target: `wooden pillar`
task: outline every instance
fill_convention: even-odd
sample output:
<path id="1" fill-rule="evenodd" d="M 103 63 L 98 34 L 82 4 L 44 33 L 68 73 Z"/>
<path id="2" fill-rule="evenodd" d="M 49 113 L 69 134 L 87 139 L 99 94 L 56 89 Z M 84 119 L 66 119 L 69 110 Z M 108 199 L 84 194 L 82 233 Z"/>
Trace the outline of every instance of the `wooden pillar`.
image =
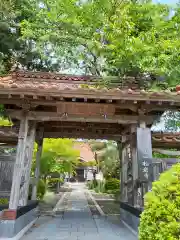
<path id="1" fill-rule="evenodd" d="M 40 169 L 40 161 L 42 152 L 43 144 L 43 138 L 44 130 L 45 129 L 41 128 L 39 134 L 37 142 L 38 146 L 37 149 L 36 158 L 36 162 L 35 175 L 34 182 L 32 188 L 32 200 L 36 200 L 37 198 L 37 188 L 39 179 Z"/>
<path id="2" fill-rule="evenodd" d="M 34 145 L 36 129 L 36 123 L 34 122 L 32 122 L 30 126 L 29 133 L 27 137 L 26 151 L 25 153 L 24 170 L 24 183 L 20 190 L 20 194 L 19 205 L 21 206 L 25 206 L 27 203 L 29 190 L 30 176 L 32 161 Z"/>
<path id="3" fill-rule="evenodd" d="M 16 156 L 16 160 L 14 166 L 13 176 L 12 183 L 10 199 L 9 204 L 9 209 L 16 210 L 18 206 L 19 201 L 20 189 L 21 186 L 23 169 L 25 156 L 25 150 L 27 137 L 28 129 L 28 120 L 26 115 L 24 116 L 23 116 L 20 122 L 20 127 L 18 139 L 18 143 Z"/>
<path id="4" fill-rule="evenodd" d="M 117 141 L 117 148 L 119 155 L 119 162 L 120 174 L 119 178 L 120 176 L 120 194 L 122 194 L 122 185 L 121 187 L 122 183 L 122 180 L 121 182 L 122 176 L 122 143 L 119 141 Z"/>
<path id="5" fill-rule="evenodd" d="M 142 200 L 141 203 L 141 207 L 143 206 L 143 202 L 144 194 L 151 189 L 151 178 L 152 158 L 152 150 L 151 135 L 151 131 L 149 128 L 145 128 L 145 124 L 143 123 L 144 124 L 140 124 L 140 128 L 137 128 L 137 152 L 138 162 L 139 176 L 139 180 L 141 184 L 141 196 L 140 196 Z"/>
<path id="6" fill-rule="evenodd" d="M 139 179 L 138 172 L 138 166 L 137 149 L 137 126 L 133 126 L 132 124 L 131 129 L 131 147 L 132 163 L 132 167 L 133 183 L 133 206 L 135 207 L 139 207 L 138 198 L 138 177 Z"/>
<path id="7" fill-rule="evenodd" d="M 126 202 L 128 201 L 127 196 L 127 183 L 126 185 L 127 181 L 127 149 L 125 144 L 126 140 L 126 137 L 124 136 L 122 136 L 122 140 L 121 155 L 121 200 L 122 202 Z"/>

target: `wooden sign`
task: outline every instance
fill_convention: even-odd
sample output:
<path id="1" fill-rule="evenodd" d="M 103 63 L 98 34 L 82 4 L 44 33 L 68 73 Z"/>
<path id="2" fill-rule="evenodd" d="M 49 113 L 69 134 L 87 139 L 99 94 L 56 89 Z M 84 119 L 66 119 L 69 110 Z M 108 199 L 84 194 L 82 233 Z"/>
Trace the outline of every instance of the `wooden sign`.
<path id="1" fill-rule="evenodd" d="M 137 131 L 137 153 L 139 169 L 139 175 L 140 181 L 144 182 L 148 182 L 150 177 L 150 170 L 152 163 L 152 150 L 151 137 L 151 133 L 150 129 L 146 128 L 138 128 Z"/>
<path id="2" fill-rule="evenodd" d="M 59 103 L 57 107 L 57 113 L 60 114 L 64 114 L 81 116 L 89 117 L 90 116 L 100 116 L 104 115 L 109 116 L 113 116 L 115 112 L 115 108 L 114 106 L 110 104 L 106 104 L 80 103 L 71 103 L 65 102 L 67 103 Z"/>

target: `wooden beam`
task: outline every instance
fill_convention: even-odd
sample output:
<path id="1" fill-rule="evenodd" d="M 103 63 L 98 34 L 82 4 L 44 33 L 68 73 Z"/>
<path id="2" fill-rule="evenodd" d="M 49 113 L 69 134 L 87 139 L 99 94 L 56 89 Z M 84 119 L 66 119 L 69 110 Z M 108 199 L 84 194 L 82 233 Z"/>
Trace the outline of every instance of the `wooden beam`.
<path id="1" fill-rule="evenodd" d="M 131 137 L 132 135 L 130 142 L 131 153 L 132 159 L 132 167 L 133 183 L 133 203 L 134 207 L 140 207 L 139 205 L 138 192 L 138 188 L 136 183 L 137 183 L 139 177 L 138 173 L 139 173 L 138 169 L 138 165 L 137 150 L 137 135 L 136 137 L 137 129 L 137 125 L 131 125 Z"/>
<path id="2" fill-rule="evenodd" d="M 152 154 L 152 150 L 151 133 L 150 129 L 146 128 L 137 128 L 137 154 L 138 164 L 139 178 L 138 178 L 140 181 L 145 183 L 145 184 L 141 186 L 141 194 L 141 207 L 142 207 L 144 199 L 143 197 L 145 196 L 142 196 L 152 188 L 152 183 L 150 180 L 150 178 L 151 174 L 150 174 L 148 166 L 151 164 Z"/>
<path id="3" fill-rule="evenodd" d="M 172 165 L 180 162 L 180 159 L 178 158 L 154 158 L 153 157 L 152 162 L 157 164 L 158 163 L 163 163 L 164 162 L 169 165 Z"/>
<path id="4" fill-rule="evenodd" d="M 152 123 L 154 120 L 156 116 L 148 116 L 130 115 L 117 115 L 109 117 L 104 118 L 104 117 L 100 115 L 96 117 L 84 117 L 76 115 L 72 115 L 64 114 L 64 115 L 56 113 L 48 112 L 29 111 L 27 114 L 28 120 L 37 121 L 65 121 L 84 122 L 93 122 L 110 123 L 129 124 L 137 123 L 141 120 L 148 123 Z M 7 110 L 6 113 L 13 119 L 21 119 L 23 115 L 23 111 L 19 110 Z"/>
<path id="5" fill-rule="evenodd" d="M 33 122 L 30 127 L 29 132 L 29 136 L 28 134 L 27 139 L 26 150 L 25 159 L 24 164 L 25 162 L 24 169 L 24 184 L 21 189 L 20 192 L 19 206 L 25 206 L 27 203 L 29 190 L 30 176 L 32 162 L 33 152 L 35 138 L 36 128 L 36 124 L 37 123 Z"/>
<path id="6" fill-rule="evenodd" d="M 121 134 L 118 135 L 117 133 L 116 135 L 110 134 L 99 134 L 81 133 L 83 132 L 78 133 L 72 132 L 73 133 L 63 132 L 45 132 L 44 134 L 44 138 L 76 138 L 93 139 L 98 139 L 115 140 L 119 140 L 121 136 Z"/>
<path id="7" fill-rule="evenodd" d="M 139 125 L 141 129 L 142 128 L 146 128 L 146 122 L 144 121 L 140 121 Z"/>
<path id="8" fill-rule="evenodd" d="M 173 142 L 159 142 L 153 141 L 153 138 L 152 140 L 152 144 L 153 148 L 168 149 L 175 149 L 180 150 L 180 144 L 177 142 L 171 141 Z"/>
<path id="9" fill-rule="evenodd" d="M 180 101 L 180 97 L 177 96 L 179 95 L 173 94 L 167 94 L 145 93 L 131 94 L 127 92 L 123 91 L 119 89 L 117 91 L 113 91 L 92 89 L 80 89 L 82 88 L 74 89 L 65 89 L 59 90 L 45 89 L 41 89 L 33 88 L 35 89 L 19 88 L 6 88 L 8 89 L 2 88 L 4 89 L 0 89 L 0 95 L 4 96 L 5 95 L 11 94 L 13 99 L 13 95 L 19 95 L 19 97 L 26 92 L 25 96 L 26 95 L 28 95 L 32 97 L 35 95 L 38 97 L 45 96 L 43 97 L 50 96 L 55 97 L 72 98 L 76 95 L 76 98 L 99 99 L 107 100 L 108 99 L 117 100 L 138 101 L 150 101 L 150 103 L 157 103 L 160 101 L 164 104 L 170 103 L 174 102 L 174 106 L 177 105 L 179 106 Z"/>
<path id="10" fill-rule="evenodd" d="M 126 147 L 122 147 L 121 152 L 121 200 L 122 202 L 126 202 L 128 201 L 127 190 L 127 184 L 126 186 L 127 178 L 127 149 Z M 126 136 L 122 136 L 122 142 L 125 142 L 126 140 Z"/>
<path id="11" fill-rule="evenodd" d="M 34 182 L 32 188 L 32 200 L 37 200 L 37 188 L 39 179 L 40 171 L 40 160 L 42 152 L 43 146 L 43 142 L 44 128 L 42 127 L 39 132 L 38 138 L 39 137 L 37 142 L 38 146 L 36 156 L 36 161 L 35 176 Z"/>
<path id="12" fill-rule="evenodd" d="M 10 199 L 9 204 L 9 209 L 11 209 L 16 210 L 18 206 L 19 201 L 20 189 L 22 181 L 21 177 L 22 175 L 24 162 L 25 156 L 25 152 L 26 142 L 28 130 L 28 120 L 26 115 L 23 115 L 20 124 L 20 128 L 19 132 L 18 141 L 17 151 L 15 164 L 14 167 L 13 177 L 11 191 Z"/>

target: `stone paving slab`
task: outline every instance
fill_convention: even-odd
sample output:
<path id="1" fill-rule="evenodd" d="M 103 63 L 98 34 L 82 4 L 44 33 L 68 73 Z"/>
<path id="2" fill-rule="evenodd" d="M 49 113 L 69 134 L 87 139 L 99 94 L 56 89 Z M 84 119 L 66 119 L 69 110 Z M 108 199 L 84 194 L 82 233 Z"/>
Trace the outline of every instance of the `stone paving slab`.
<path id="1" fill-rule="evenodd" d="M 63 216 L 58 216 L 54 217 L 42 222 L 41 218 L 36 222 L 37 227 L 33 227 L 26 235 L 21 238 L 21 240 L 103 240 L 137 240 L 137 237 L 132 234 L 120 221 L 118 225 L 112 223 L 104 217 L 93 217 L 89 208 L 87 200 L 85 196 L 85 190 L 83 184 L 73 184 L 73 190 L 68 196 L 63 204 L 64 208 L 64 212 Z M 38 225 L 38 221 L 41 221 L 40 225 Z M 62 206 L 58 208 L 62 210 Z"/>

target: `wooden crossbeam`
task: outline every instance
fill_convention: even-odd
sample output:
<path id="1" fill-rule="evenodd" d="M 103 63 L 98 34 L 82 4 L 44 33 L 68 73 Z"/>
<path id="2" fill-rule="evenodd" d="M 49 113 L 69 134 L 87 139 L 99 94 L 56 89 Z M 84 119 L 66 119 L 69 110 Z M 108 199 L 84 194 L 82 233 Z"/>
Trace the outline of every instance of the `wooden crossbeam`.
<path id="1" fill-rule="evenodd" d="M 128 124 L 132 124 L 137 123 L 141 120 L 146 121 L 144 122 L 152 123 L 154 120 L 156 116 L 148 116 L 130 115 L 126 115 L 110 116 L 103 117 L 105 116 L 89 117 L 85 117 L 79 116 L 75 114 L 69 115 L 65 113 L 63 114 L 48 112 L 29 111 L 27 111 L 27 116 L 28 120 L 43 121 L 63 121 L 82 122 L 92 122 L 111 123 Z M 13 119 L 18 119 L 18 120 L 22 119 L 23 114 L 23 110 L 7 110 L 6 113 Z"/>

